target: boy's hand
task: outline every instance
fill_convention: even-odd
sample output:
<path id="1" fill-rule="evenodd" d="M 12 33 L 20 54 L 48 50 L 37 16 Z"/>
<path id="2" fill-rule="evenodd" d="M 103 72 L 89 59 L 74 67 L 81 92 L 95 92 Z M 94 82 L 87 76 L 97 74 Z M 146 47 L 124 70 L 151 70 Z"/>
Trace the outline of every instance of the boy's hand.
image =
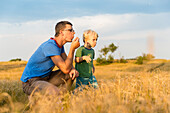
<path id="1" fill-rule="evenodd" d="M 71 47 L 74 49 L 78 48 L 80 46 L 79 39 L 77 36 L 72 42 Z"/>
<path id="2" fill-rule="evenodd" d="M 86 60 L 87 63 L 90 63 L 91 61 L 90 55 L 88 56 L 83 56 L 83 60 Z"/>
<path id="3" fill-rule="evenodd" d="M 69 73 L 71 79 L 72 77 L 72 81 L 73 80 L 79 76 L 79 72 L 75 69 L 73 68 Z"/>

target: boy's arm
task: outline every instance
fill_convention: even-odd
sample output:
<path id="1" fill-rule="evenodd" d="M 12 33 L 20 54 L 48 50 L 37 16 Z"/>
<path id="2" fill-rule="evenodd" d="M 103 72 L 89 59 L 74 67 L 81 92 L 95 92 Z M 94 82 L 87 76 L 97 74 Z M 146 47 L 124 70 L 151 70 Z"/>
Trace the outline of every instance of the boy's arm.
<path id="1" fill-rule="evenodd" d="M 93 63 L 93 73 L 95 73 L 95 68 Z"/>
<path id="2" fill-rule="evenodd" d="M 94 60 L 93 62 L 93 73 L 95 73 Z M 93 55 L 93 60 L 95 56 L 95 51 L 93 49 L 94 54 Z"/>
<path id="3" fill-rule="evenodd" d="M 90 63 L 91 59 L 90 56 L 84 56 L 80 57 L 75 57 L 75 62 L 78 63 L 79 63 L 85 60 L 87 63 Z"/>

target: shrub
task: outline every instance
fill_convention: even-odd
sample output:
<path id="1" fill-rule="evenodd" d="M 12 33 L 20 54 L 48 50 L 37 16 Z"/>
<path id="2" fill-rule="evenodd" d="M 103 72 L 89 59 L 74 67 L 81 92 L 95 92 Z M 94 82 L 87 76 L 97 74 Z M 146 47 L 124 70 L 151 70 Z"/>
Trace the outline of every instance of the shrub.
<path id="1" fill-rule="evenodd" d="M 97 58 L 97 60 L 96 60 L 98 64 L 103 64 L 101 65 L 105 64 L 109 64 L 109 62 L 104 58 Z"/>
<path id="2" fill-rule="evenodd" d="M 143 64 L 143 57 L 141 56 L 140 55 L 137 59 L 136 64 Z"/>
<path id="3" fill-rule="evenodd" d="M 114 59 L 114 58 L 111 54 L 110 56 L 109 54 L 108 59 L 107 61 L 111 63 L 113 63 Z"/>
<path id="4" fill-rule="evenodd" d="M 110 64 L 110 61 L 106 60 L 106 58 L 102 58 L 102 54 L 101 56 L 100 54 L 96 61 L 97 63 L 97 65 L 103 65 Z M 112 62 L 113 62 L 113 61 L 112 60 Z"/>
<path id="5" fill-rule="evenodd" d="M 151 54 L 143 54 L 143 60 L 150 60 L 156 58 Z"/>
<path id="6" fill-rule="evenodd" d="M 96 62 L 100 64 L 103 62 L 102 59 L 103 58 L 97 58 Z"/>
<path id="7" fill-rule="evenodd" d="M 120 63 L 127 63 L 127 60 L 123 58 L 121 58 L 120 61 Z"/>
<path id="8" fill-rule="evenodd" d="M 117 60 L 117 63 L 127 63 L 129 62 L 125 59 L 124 58 L 123 56 L 120 60 Z"/>

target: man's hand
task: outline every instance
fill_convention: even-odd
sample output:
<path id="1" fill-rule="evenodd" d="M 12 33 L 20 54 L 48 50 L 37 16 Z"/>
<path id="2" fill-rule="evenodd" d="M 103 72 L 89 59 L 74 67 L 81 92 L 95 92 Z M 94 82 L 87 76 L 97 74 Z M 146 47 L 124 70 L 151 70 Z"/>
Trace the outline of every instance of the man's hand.
<path id="1" fill-rule="evenodd" d="M 72 42 L 71 47 L 71 48 L 75 49 L 79 47 L 80 46 L 79 39 L 77 36 Z"/>
<path id="2" fill-rule="evenodd" d="M 85 59 L 87 63 L 90 63 L 91 60 L 90 55 L 88 56 L 84 56 L 82 57 L 84 61 Z"/>
<path id="3" fill-rule="evenodd" d="M 79 72 L 75 69 L 72 69 L 69 73 L 71 79 L 72 77 L 72 81 L 73 80 L 79 76 Z"/>

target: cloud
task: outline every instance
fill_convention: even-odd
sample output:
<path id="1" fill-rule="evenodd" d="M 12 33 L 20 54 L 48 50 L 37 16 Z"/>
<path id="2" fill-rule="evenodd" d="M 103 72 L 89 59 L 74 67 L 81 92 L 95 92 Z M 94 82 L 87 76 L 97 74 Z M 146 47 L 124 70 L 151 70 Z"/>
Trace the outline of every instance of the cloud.
<path id="1" fill-rule="evenodd" d="M 38 38 L 37 36 L 43 36 L 45 39 L 45 36 L 52 35 L 54 34 L 54 27 L 57 22 L 61 20 L 68 20 L 72 22 L 77 34 L 82 34 L 83 31 L 87 29 L 91 29 L 95 30 L 100 34 L 103 36 L 108 37 L 105 39 L 126 39 L 124 40 L 130 39 L 136 37 L 136 38 L 140 38 L 142 36 L 146 36 L 143 34 L 148 34 L 146 33 L 151 32 L 156 33 L 160 31 L 161 32 L 170 28 L 170 23 L 169 19 L 170 17 L 170 13 L 147 14 L 141 14 L 137 13 L 139 14 L 123 14 L 119 15 L 109 14 L 98 15 L 90 16 L 75 17 L 71 18 L 64 18 L 56 20 L 46 20 L 30 21 L 22 23 L 0 23 L 0 38 L 7 37 L 15 37 L 19 36 L 20 37 L 24 36 L 26 37 L 30 37 L 30 38 L 35 36 Z M 124 36 L 120 38 L 116 38 L 114 37 L 119 37 Z M 137 37 L 136 34 L 141 36 Z"/>
<path id="2" fill-rule="evenodd" d="M 82 39 L 82 35 L 84 30 L 91 29 L 95 30 L 99 35 L 99 40 L 101 45 L 103 43 L 107 44 L 106 42 L 110 41 L 118 42 L 132 40 L 139 40 L 147 38 L 149 35 L 153 35 L 156 38 L 161 40 L 165 39 L 169 41 L 170 33 L 170 23 L 169 19 L 170 17 L 170 13 L 145 14 L 140 13 L 136 13 L 134 14 L 105 14 L 90 16 L 75 17 L 63 18 L 55 20 L 43 20 L 31 21 L 19 23 L 0 23 L 0 53 L 3 53 L 3 56 L 0 56 L 0 60 L 4 60 L 9 59 L 13 55 L 14 57 L 19 55 L 23 58 L 27 60 L 30 56 L 40 44 L 48 39 L 52 36 L 54 36 L 54 28 L 56 23 L 61 20 L 68 20 L 72 22 L 73 23 L 73 27 L 76 31 L 75 35 L 79 37 L 81 41 L 81 45 L 83 44 Z M 97 46 L 96 50 L 101 49 L 102 45 L 98 46 Z M 15 50 L 19 50 L 14 52 L 13 52 L 11 56 L 11 53 L 12 49 Z M 66 51 L 69 51 L 68 47 L 66 47 Z M 128 46 L 127 44 L 125 48 L 129 47 Z M 21 49 L 24 48 L 26 49 Z"/>
<path id="3" fill-rule="evenodd" d="M 127 32 L 123 32 L 120 34 L 118 34 L 114 35 L 114 34 L 110 36 L 106 36 L 105 39 L 106 40 L 112 39 L 117 40 L 128 40 L 135 39 L 146 38 L 150 35 L 153 35 L 154 37 L 163 38 L 168 38 L 170 35 L 170 28 L 166 28 L 168 29 L 159 29 L 147 30 L 135 31 Z"/>
<path id="4" fill-rule="evenodd" d="M 76 26 L 76 30 L 80 33 L 86 29 L 92 29 L 96 30 L 99 34 L 100 35 L 106 40 L 112 39 L 117 40 L 125 40 L 137 38 L 144 38 L 149 34 L 153 34 L 159 37 L 160 37 L 161 34 L 164 37 L 169 37 L 170 35 L 169 28 L 170 30 L 170 21 L 168 20 L 170 17 L 170 13 L 161 13 L 157 14 L 129 14 L 115 15 L 107 14 L 103 15 L 87 16 L 82 17 L 78 18 L 72 18 L 69 20 L 73 21 L 74 25 Z"/>

